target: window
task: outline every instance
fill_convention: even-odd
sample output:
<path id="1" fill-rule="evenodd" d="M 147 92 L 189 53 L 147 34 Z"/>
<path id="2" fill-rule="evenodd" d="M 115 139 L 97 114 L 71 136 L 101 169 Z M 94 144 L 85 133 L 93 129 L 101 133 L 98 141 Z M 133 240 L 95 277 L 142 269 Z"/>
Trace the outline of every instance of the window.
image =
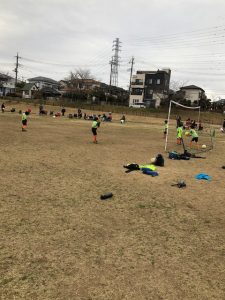
<path id="1" fill-rule="evenodd" d="M 153 79 L 149 79 L 149 84 L 152 84 L 153 83 Z"/>
<path id="2" fill-rule="evenodd" d="M 160 79 L 157 79 L 156 84 L 160 84 Z"/>
<path id="3" fill-rule="evenodd" d="M 132 88 L 131 95 L 142 95 L 143 89 L 137 88 Z"/>
<path id="4" fill-rule="evenodd" d="M 135 104 L 139 103 L 139 100 L 137 99 L 133 99 L 133 104 Z"/>
<path id="5" fill-rule="evenodd" d="M 134 82 L 133 80 L 131 84 L 134 85 L 143 85 L 143 80 L 141 79 L 136 79 Z"/>

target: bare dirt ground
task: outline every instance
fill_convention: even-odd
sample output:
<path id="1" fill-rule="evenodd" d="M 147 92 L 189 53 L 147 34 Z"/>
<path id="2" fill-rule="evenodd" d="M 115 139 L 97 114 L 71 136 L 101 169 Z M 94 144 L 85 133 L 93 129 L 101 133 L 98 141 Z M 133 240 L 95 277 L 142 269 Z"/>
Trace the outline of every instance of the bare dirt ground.
<path id="1" fill-rule="evenodd" d="M 114 116 L 113 123 L 102 123 L 99 132 L 99 144 L 93 144 L 90 128 L 92 122 L 65 118 L 39 117 L 34 111 L 28 120 L 28 132 L 21 132 L 21 115 L 9 113 L 0 114 L 0 184 L 0 299 L 72 299 L 91 300 L 126 299 L 131 300 L 154 299 L 225 299 L 225 172 L 221 167 L 225 162 L 225 135 L 218 133 L 214 150 L 205 154 L 206 159 L 192 159 L 188 161 L 171 161 L 163 151 L 164 142 L 162 135 L 163 120 L 150 118 L 128 117 L 128 123 L 122 125 L 118 122 L 119 116 Z M 148 163 L 158 152 L 165 156 L 165 167 L 158 168 L 159 176 L 154 178 L 137 171 L 126 174 L 123 165 L 131 162 Z M 200 172 L 204 172 L 212 176 L 212 181 L 198 181 L 193 177 Z M 187 189 L 179 189 L 170 185 L 179 179 L 184 179 L 187 184 Z M 100 194 L 110 191 L 115 195 L 107 201 L 100 200 Z"/>

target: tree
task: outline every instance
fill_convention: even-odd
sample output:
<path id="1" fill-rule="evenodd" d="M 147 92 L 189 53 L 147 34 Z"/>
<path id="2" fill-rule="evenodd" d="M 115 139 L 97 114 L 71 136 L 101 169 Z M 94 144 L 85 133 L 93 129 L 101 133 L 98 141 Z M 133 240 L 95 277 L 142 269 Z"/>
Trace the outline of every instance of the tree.
<path id="1" fill-rule="evenodd" d="M 94 77 L 91 73 L 90 70 L 86 69 L 81 69 L 81 68 L 74 71 L 74 72 L 72 71 L 71 70 L 69 76 L 64 79 L 68 82 L 68 85 L 69 87 L 78 89 L 82 88 L 84 81 L 88 79 L 94 79 Z"/>
<path id="2" fill-rule="evenodd" d="M 26 82 L 24 81 L 19 81 L 21 82 L 16 82 L 18 83 L 14 86 L 17 88 L 21 88 L 21 89 L 25 86 Z"/>
<path id="3" fill-rule="evenodd" d="M 183 87 L 188 84 L 189 81 L 187 80 L 182 80 L 184 81 L 180 80 L 181 81 L 177 80 L 173 80 L 171 81 L 170 82 L 170 89 L 176 92 L 179 91 L 180 88 Z"/>

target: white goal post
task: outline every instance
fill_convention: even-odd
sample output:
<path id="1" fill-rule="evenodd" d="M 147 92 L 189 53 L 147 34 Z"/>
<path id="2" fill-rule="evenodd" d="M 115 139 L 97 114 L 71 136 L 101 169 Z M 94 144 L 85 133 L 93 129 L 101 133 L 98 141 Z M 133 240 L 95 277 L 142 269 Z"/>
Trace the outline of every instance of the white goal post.
<path id="1" fill-rule="evenodd" d="M 167 123 L 168 126 L 167 131 L 165 145 L 165 152 L 167 149 L 168 140 L 169 126 L 170 119 L 171 109 L 172 103 L 178 106 L 189 109 L 193 110 L 197 110 L 197 108 L 199 112 L 198 117 L 198 124 L 200 120 L 200 111 L 201 107 L 199 106 L 195 107 L 191 107 L 183 105 L 172 100 L 170 102 L 168 114 Z"/>

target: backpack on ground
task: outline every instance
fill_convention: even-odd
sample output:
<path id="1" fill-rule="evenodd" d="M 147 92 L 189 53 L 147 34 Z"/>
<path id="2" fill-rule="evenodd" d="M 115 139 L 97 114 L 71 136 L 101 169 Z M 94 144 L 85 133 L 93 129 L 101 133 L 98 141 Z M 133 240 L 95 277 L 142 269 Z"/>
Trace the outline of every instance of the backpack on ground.
<path id="1" fill-rule="evenodd" d="M 164 159 L 162 155 L 160 154 L 159 153 L 156 157 L 154 165 L 158 166 L 162 166 L 163 168 L 164 164 Z"/>
<path id="2" fill-rule="evenodd" d="M 178 160 L 180 159 L 180 155 L 175 151 L 171 151 L 173 152 L 169 152 L 169 159 Z"/>

